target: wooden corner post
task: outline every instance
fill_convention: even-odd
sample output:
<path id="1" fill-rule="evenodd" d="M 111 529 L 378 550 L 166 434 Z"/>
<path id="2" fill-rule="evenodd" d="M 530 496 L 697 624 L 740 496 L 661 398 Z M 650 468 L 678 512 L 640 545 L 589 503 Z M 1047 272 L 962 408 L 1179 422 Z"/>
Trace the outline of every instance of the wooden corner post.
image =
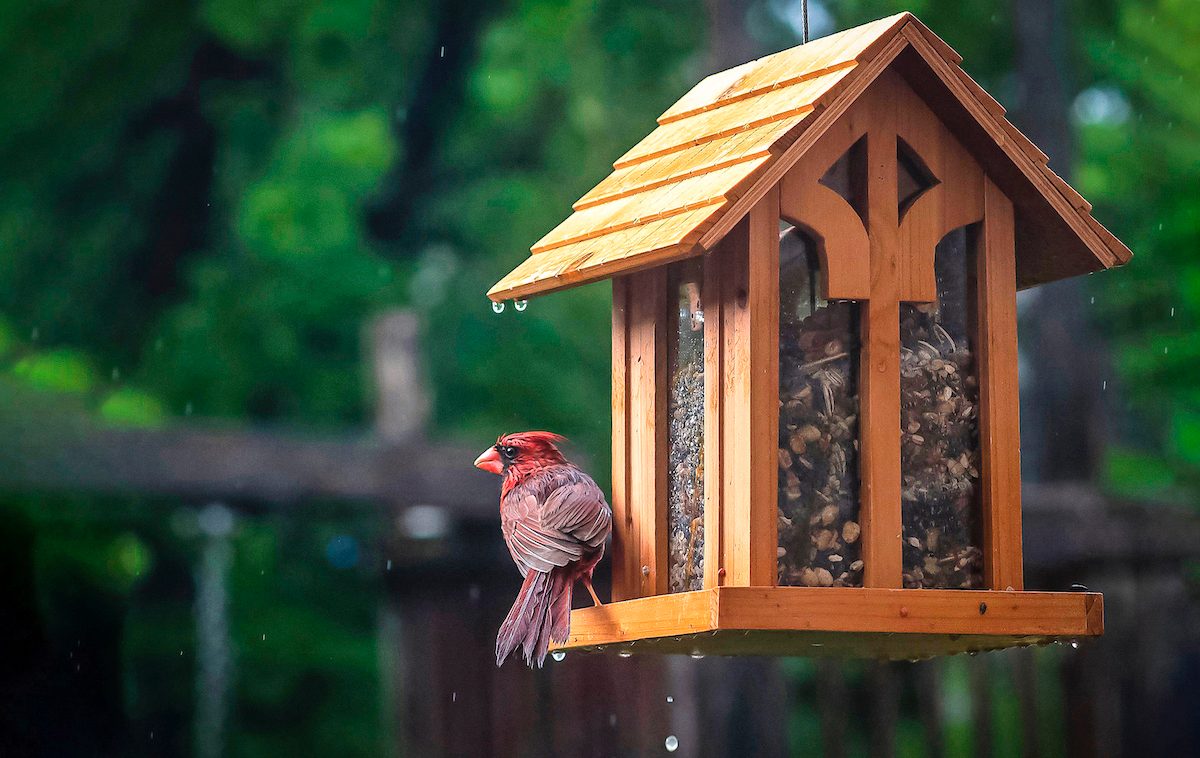
<path id="1" fill-rule="evenodd" d="M 779 191 L 777 187 L 762 198 L 724 240 L 717 254 L 722 257 L 721 288 L 723 422 L 721 516 L 724 584 L 730 586 L 774 586 L 777 579 L 777 468 L 779 353 Z"/>
<path id="2" fill-rule="evenodd" d="M 980 335 L 979 373 L 980 381 L 980 435 L 982 466 L 982 497 L 985 582 L 993 590 L 1023 590 L 1023 566 L 1020 475 L 1018 374 L 1014 211 L 1012 203 L 988 177 L 984 185 L 985 214 L 977 249 L 978 318 Z"/>
<path id="3" fill-rule="evenodd" d="M 612 375 L 613 397 L 613 481 L 612 504 L 614 513 L 613 566 L 613 599 L 617 601 L 662 594 L 667 591 L 667 377 L 667 327 L 666 268 L 662 267 L 614 279 L 613 300 L 613 348 Z"/>

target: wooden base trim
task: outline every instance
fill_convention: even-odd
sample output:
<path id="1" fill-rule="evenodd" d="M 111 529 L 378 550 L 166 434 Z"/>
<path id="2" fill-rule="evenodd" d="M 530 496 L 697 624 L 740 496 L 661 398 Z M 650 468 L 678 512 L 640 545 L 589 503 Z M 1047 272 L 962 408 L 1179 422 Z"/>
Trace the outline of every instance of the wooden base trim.
<path id="1" fill-rule="evenodd" d="M 861 588 L 723 587 L 617 603 L 573 611 L 571 637 L 562 649 L 604 649 L 672 653 L 783 655 L 834 654 L 855 657 L 909 658 L 1064 641 L 1103 634 L 1103 597 L 1097 593 L 1073 593 Z"/>

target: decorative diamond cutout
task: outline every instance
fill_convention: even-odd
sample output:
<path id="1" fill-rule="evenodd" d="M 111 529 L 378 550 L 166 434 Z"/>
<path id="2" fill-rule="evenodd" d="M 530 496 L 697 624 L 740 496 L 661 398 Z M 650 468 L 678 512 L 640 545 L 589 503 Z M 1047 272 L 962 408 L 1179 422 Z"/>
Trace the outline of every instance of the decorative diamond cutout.
<path id="1" fill-rule="evenodd" d="M 821 178 L 820 183 L 836 192 L 855 210 L 865 226 L 867 222 L 866 213 L 866 135 L 864 135 L 833 163 Z"/>
<path id="2" fill-rule="evenodd" d="M 902 138 L 897 138 L 897 198 L 899 215 L 901 219 L 914 202 L 926 191 L 941 181 L 933 175 L 919 156 Z"/>

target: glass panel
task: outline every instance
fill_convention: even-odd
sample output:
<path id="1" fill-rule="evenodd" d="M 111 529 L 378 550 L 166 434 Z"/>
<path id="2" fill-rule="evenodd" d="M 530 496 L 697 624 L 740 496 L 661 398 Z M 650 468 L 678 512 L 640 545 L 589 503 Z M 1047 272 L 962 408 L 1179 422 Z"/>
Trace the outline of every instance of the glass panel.
<path id="1" fill-rule="evenodd" d="M 668 527 L 670 536 L 668 557 L 669 573 L 668 587 L 671 592 L 698 590 L 703 588 L 704 515 L 703 459 L 704 447 L 704 317 L 702 296 L 703 280 L 703 260 L 697 258 L 671 265 L 669 273 L 669 296 L 678 306 L 672 309 L 673 327 L 670 338 L 669 447 Z"/>
<path id="2" fill-rule="evenodd" d="M 858 393 L 859 326 L 857 302 L 827 302 L 820 297 L 819 265 L 813 240 L 790 226 L 780 236 L 780 401 L 778 503 L 779 545 L 779 585 L 830 586 L 861 586 L 863 571 L 859 526 Z"/>
<path id="3" fill-rule="evenodd" d="M 975 361 L 975 278 L 966 229 L 960 229 L 946 236 L 937 247 L 935 267 L 938 293 L 937 304 L 901 304 L 901 384 L 903 579 L 905 588 L 979 588 L 983 586 L 978 423 L 978 384 Z"/>

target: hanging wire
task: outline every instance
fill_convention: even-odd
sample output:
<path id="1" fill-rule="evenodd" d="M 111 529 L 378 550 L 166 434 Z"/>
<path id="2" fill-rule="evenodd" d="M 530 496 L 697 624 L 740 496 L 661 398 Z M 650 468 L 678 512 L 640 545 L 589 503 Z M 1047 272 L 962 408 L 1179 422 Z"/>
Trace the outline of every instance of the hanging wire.
<path id="1" fill-rule="evenodd" d="M 809 23 L 808 0 L 801 0 L 802 8 L 802 16 L 803 30 L 802 43 L 806 44 L 809 40 Z"/>

